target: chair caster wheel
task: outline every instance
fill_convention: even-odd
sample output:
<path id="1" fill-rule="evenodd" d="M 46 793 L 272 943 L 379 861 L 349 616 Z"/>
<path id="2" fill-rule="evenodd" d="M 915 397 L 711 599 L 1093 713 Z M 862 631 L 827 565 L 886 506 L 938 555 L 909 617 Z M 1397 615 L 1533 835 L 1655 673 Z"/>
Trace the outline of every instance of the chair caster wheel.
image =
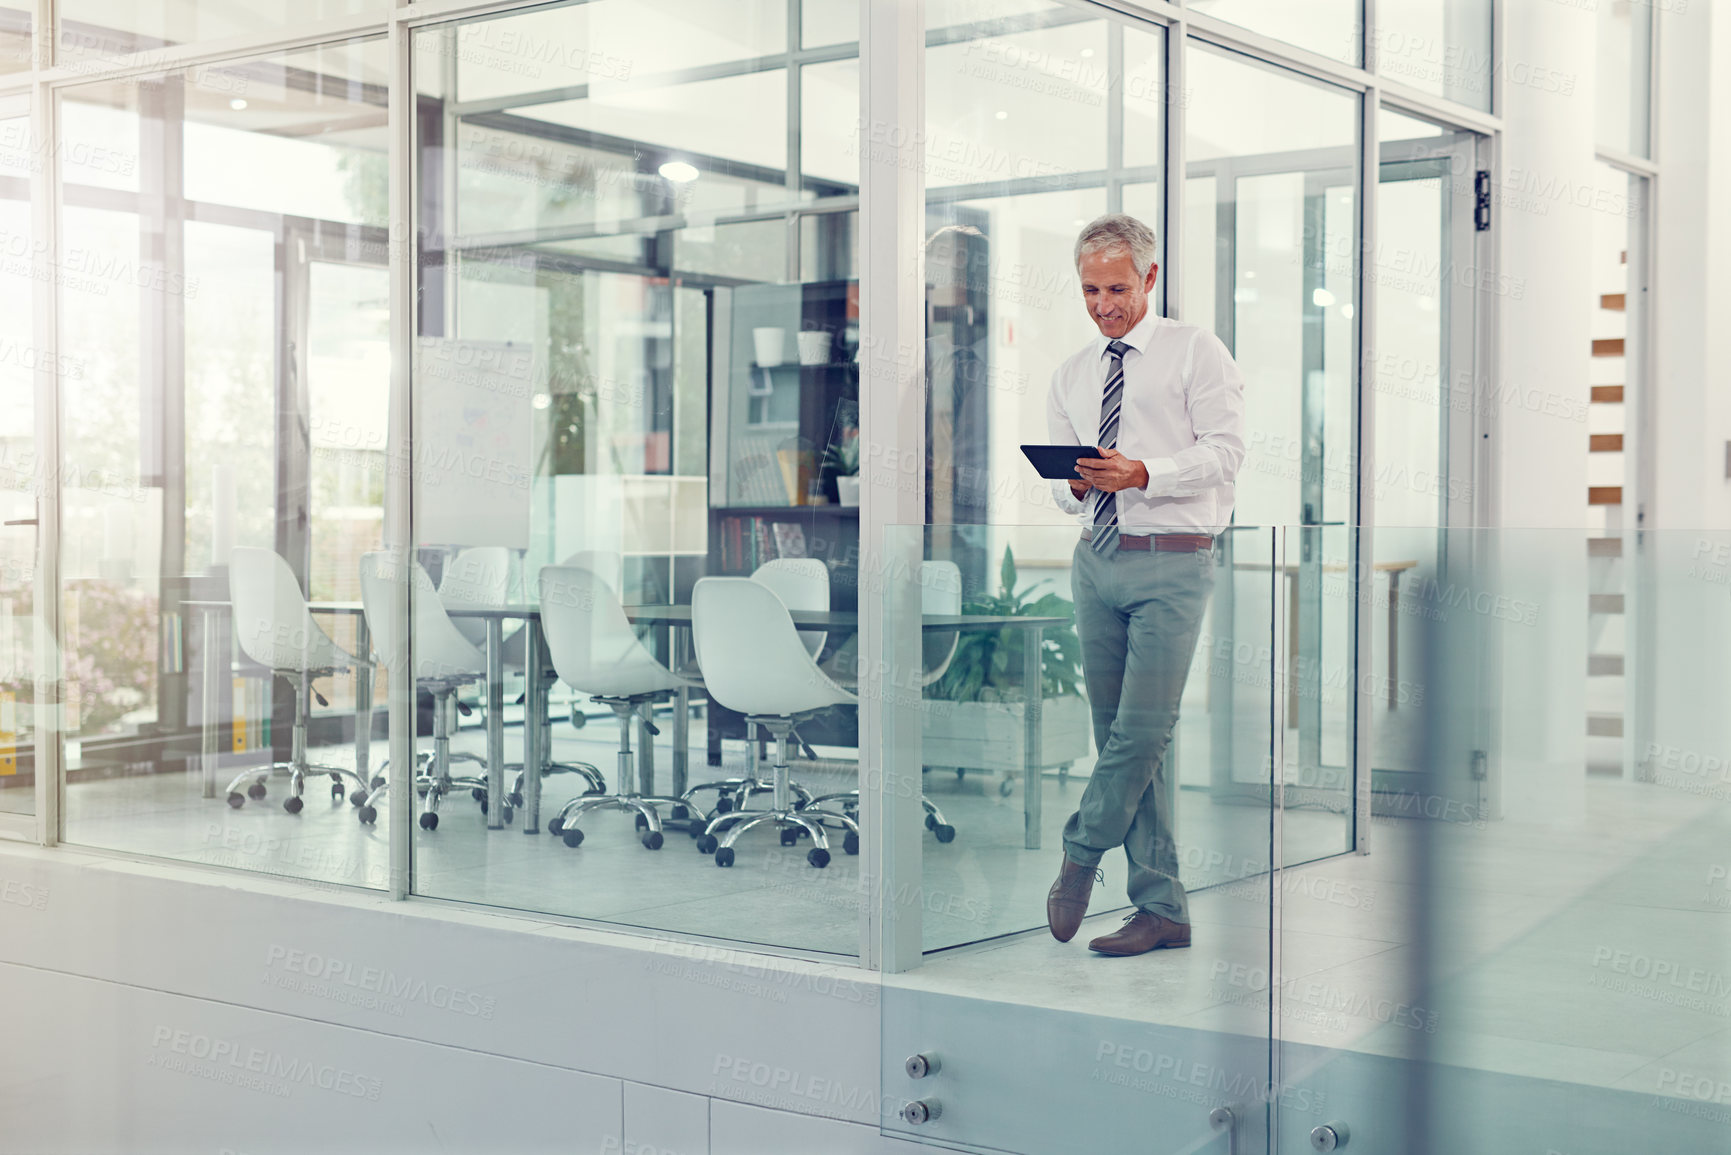
<path id="1" fill-rule="evenodd" d="M 301 812 L 304 807 L 304 800 L 299 796 L 290 796 L 283 804 L 284 810 L 290 814 L 297 814 Z"/>
<path id="2" fill-rule="evenodd" d="M 507 800 L 512 807 L 521 808 L 524 804 L 524 800 L 522 794 L 514 791 L 509 794 Z"/>
<path id="3" fill-rule="evenodd" d="M 376 821 L 377 813 L 374 807 L 366 805 L 362 805 L 358 811 L 357 816 L 359 821 L 363 824 L 371 825 Z"/>
<path id="4" fill-rule="evenodd" d="M 924 823 L 927 830 L 935 831 L 937 827 L 937 822 L 935 817 L 928 813 L 924 819 Z"/>
<path id="5" fill-rule="evenodd" d="M 419 822 L 420 828 L 431 831 L 436 829 L 439 822 L 439 818 L 437 812 L 424 812 L 420 815 Z"/>
<path id="6" fill-rule="evenodd" d="M 843 848 L 846 854 L 851 855 L 857 855 L 859 852 L 859 835 L 850 831 L 844 836 L 843 843 Z"/>
<path id="7" fill-rule="evenodd" d="M 822 868 L 827 866 L 830 860 L 830 852 L 820 848 L 813 848 L 807 855 L 808 863 L 815 868 Z"/>
<path id="8" fill-rule="evenodd" d="M 998 792 L 1002 797 L 1006 797 L 1010 796 L 1014 789 L 1014 785 L 1012 781 L 1006 778 L 999 783 Z"/>
<path id="9" fill-rule="evenodd" d="M 731 847 L 720 847 L 714 853 L 715 862 L 718 867 L 729 867 L 733 865 L 735 856 L 734 851 Z"/>
<path id="10" fill-rule="evenodd" d="M 648 829 L 648 823 L 646 818 L 642 814 L 635 815 L 635 827 L 637 831 L 641 832 Z"/>
<path id="11" fill-rule="evenodd" d="M 559 836 L 565 827 L 562 818 L 558 817 L 554 817 L 548 823 L 548 833 L 553 836 Z"/>
<path id="12" fill-rule="evenodd" d="M 489 807 L 487 798 L 484 792 L 477 791 L 478 796 L 476 799 L 479 805 L 480 812 L 483 816 L 487 815 Z"/>
<path id="13" fill-rule="evenodd" d="M 584 833 L 577 827 L 564 828 L 562 835 L 562 839 L 565 845 L 570 848 L 577 848 L 584 839 Z"/>
<path id="14" fill-rule="evenodd" d="M 508 805 L 502 809 L 501 817 L 504 824 L 508 825 L 512 824 L 514 817 L 514 808 Z"/>
<path id="15" fill-rule="evenodd" d="M 779 832 L 781 845 L 785 847 L 792 846 L 797 843 L 799 835 L 799 830 L 794 828 L 784 829 Z"/>
<path id="16" fill-rule="evenodd" d="M 675 820 L 685 820 L 690 817 L 690 813 L 687 807 L 683 806 L 676 806 L 670 811 L 671 818 Z"/>
<path id="17" fill-rule="evenodd" d="M 331 787 L 331 797 L 333 802 L 340 802 L 344 800 L 345 796 L 344 786 L 340 783 L 333 783 Z"/>
<path id="18" fill-rule="evenodd" d="M 227 797 L 227 801 L 231 808 L 238 809 L 244 805 L 245 799 L 244 795 L 238 792 L 230 792 Z"/>
<path id="19" fill-rule="evenodd" d="M 952 825 L 944 824 L 939 824 L 934 827 L 934 833 L 937 841 L 941 843 L 949 843 L 954 840 L 956 833 L 955 829 Z"/>
<path id="20" fill-rule="evenodd" d="M 368 796 L 368 792 L 357 788 L 353 793 L 349 795 L 349 800 L 351 804 L 358 807 L 364 805 Z"/>
<path id="21" fill-rule="evenodd" d="M 375 790 L 384 785 L 386 779 L 382 776 L 374 776 L 370 781 L 370 788 Z"/>
<path id="22" fill-rule="evenodd" d="M 471 797 L 476 801 L 485 804 L 486 800 L 486 793 L 482 788 L 476 787 L 471 789 Z"/>
<path id="23" fill-rule="evenodd" d="M 641 842 L 647 850 L 659 850 L 664 844 L 664 834 L 660 831 L 652 831 L 643 835 Z"/>
<path id="24" fill-rule="evenodd" d="M 733 811 L 733 800 L 728 796 L 723 794 L 718 796 L 715 808 L 715 813 L 726 813 Z"/>
<path id="25" fill-rule="evenodd" d="M 255 800 L 260 800 L 266 797 L 267 793 L 267 788 L 261 780 L 260 782 L 255 782 L 248 787 L 246 792 L 249 797 Z"/>
<path id="26" fill-rule="evenodd" d="M 717 853 L 719 842 L 717 838 L 708 834 L 700 834 L 696 841 L 696 846 L 699 852 L 708 855 Z"/>

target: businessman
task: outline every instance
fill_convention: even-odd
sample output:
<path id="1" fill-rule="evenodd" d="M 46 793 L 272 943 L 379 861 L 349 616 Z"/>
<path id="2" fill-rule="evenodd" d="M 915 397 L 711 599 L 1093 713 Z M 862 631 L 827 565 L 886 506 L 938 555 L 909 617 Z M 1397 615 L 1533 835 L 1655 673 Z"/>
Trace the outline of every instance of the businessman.
<path id="1" fill-rule="evenodd" d="M 1215 536 L 1231 521 L 1234 479 L 1245 454 L 1243 378 L 1222 343 L 1204 328 L 1155 316 L 1148 304 L 1158 271 L 1153 231 L 1131 216 L 1110 213 L 1085 226 L 1076 243 L 1075 258 L 1085 304 L 1100 336 L 1057 367 L 1047 401 L 1051 442 L 1098 446 L 1100 458 L 1080 460 L 1075 480 L 1054 483 L 1054 496 L 1082 525 L 1072 569 L 1073 594 L 1098 756 L 1077 810 L 1065 823 L 1063 864 L 1046 900 L 1049 928 L 1058 941 L 1069 942 L 1083 921 L 1104 852 L 1122 845 L 1128 862 L 1128 897 L 1135 909 L 1120 929 L 1089 942 L 1094 952 L 1119 956 L 1190 945 L 1191 929 L 1169 810 L 1169 746 L 1211 585 Z"/>

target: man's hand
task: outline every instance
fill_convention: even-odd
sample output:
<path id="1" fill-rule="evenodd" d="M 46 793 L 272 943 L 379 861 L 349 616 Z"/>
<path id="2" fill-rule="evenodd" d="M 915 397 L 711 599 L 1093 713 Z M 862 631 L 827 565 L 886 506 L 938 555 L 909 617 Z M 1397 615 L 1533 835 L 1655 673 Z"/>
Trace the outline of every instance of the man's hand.
<path id="1" fill-rule="evenodd" d="M 1086 485 L 1112 494 L 1126 489 L 1145 487 L 1149 481 L 1147 470 L 1140 461 L 1128 458 L 1115 449 L 1101 447 L 1098 459 L 1082 458 L 1078 460 L 1077 471 Z M 1077 481 L 1071 481 L 1072 492 L 1076 489 Z"/>
<path id="2" fill-rule="evenodd" d="M 1071 492 L 1076 500 L 1081 501 L 1089 491 L 1089 487 L 1088 483 L 1079 479 L 1072 479 L 1068 482 Z"/>

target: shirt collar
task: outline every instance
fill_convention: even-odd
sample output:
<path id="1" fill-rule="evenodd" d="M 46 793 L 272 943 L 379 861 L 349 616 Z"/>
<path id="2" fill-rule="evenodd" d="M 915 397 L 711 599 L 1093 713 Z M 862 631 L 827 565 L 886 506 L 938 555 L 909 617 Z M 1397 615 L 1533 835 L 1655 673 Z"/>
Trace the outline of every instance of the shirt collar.
<path id="1" fill-rule="evenodd" d="M 1153 331 L 1162 319 L 1156 315 L 1151 307 L 1143 317 L 1121 340 L 1132 349 L 1140 353 L 1145 352 Z M 1105 357 L 1110 340 L 1102 334 L 1097 341 L 1098 356 Z"/>

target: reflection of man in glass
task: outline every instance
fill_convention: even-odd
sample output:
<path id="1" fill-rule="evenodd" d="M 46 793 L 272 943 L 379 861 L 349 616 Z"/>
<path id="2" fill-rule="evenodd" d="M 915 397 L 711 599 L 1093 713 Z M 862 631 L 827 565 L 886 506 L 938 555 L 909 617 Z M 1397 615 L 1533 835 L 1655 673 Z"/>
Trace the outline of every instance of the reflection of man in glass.
<path id="1" fill-rule="evenodd" d="M 1234 478 L 1243 458 L 1243 377 L 1220 341 L 1203 328 L 1154 316 L 1148 302 L 1158 271 L 1153 231 L 1131 216 L 1112 213 L 1083 228 L 1074 253 L 1087 309 L 1101 336 L 1057 367 L 1049 390 L 1048 425 L 1053 443 L 1098 446 L 1100 457 L 1079 462 L 1077 479 L 1053 484 L 1058 503 L 1081 520 L 1082 538 L 1074 553 L 1072 584 L 1098 757 L 1077 811 L 1065 825 L 1062 869 L 1048 896 L 1048 923 L 1056 939 L 1069 942 L 1081 925 L 1104 852 L 1122 845 L 1129 863 L 1128 896 L 1136 910 L 1119 930 L 1090 941 L 1091 950 L 1120 956 L 1191 944 L 1191 930 L 1171 824 L 1172 774 L 1166 755 L 1211 585 L 1213 539 L 1231 519 Z"/>

